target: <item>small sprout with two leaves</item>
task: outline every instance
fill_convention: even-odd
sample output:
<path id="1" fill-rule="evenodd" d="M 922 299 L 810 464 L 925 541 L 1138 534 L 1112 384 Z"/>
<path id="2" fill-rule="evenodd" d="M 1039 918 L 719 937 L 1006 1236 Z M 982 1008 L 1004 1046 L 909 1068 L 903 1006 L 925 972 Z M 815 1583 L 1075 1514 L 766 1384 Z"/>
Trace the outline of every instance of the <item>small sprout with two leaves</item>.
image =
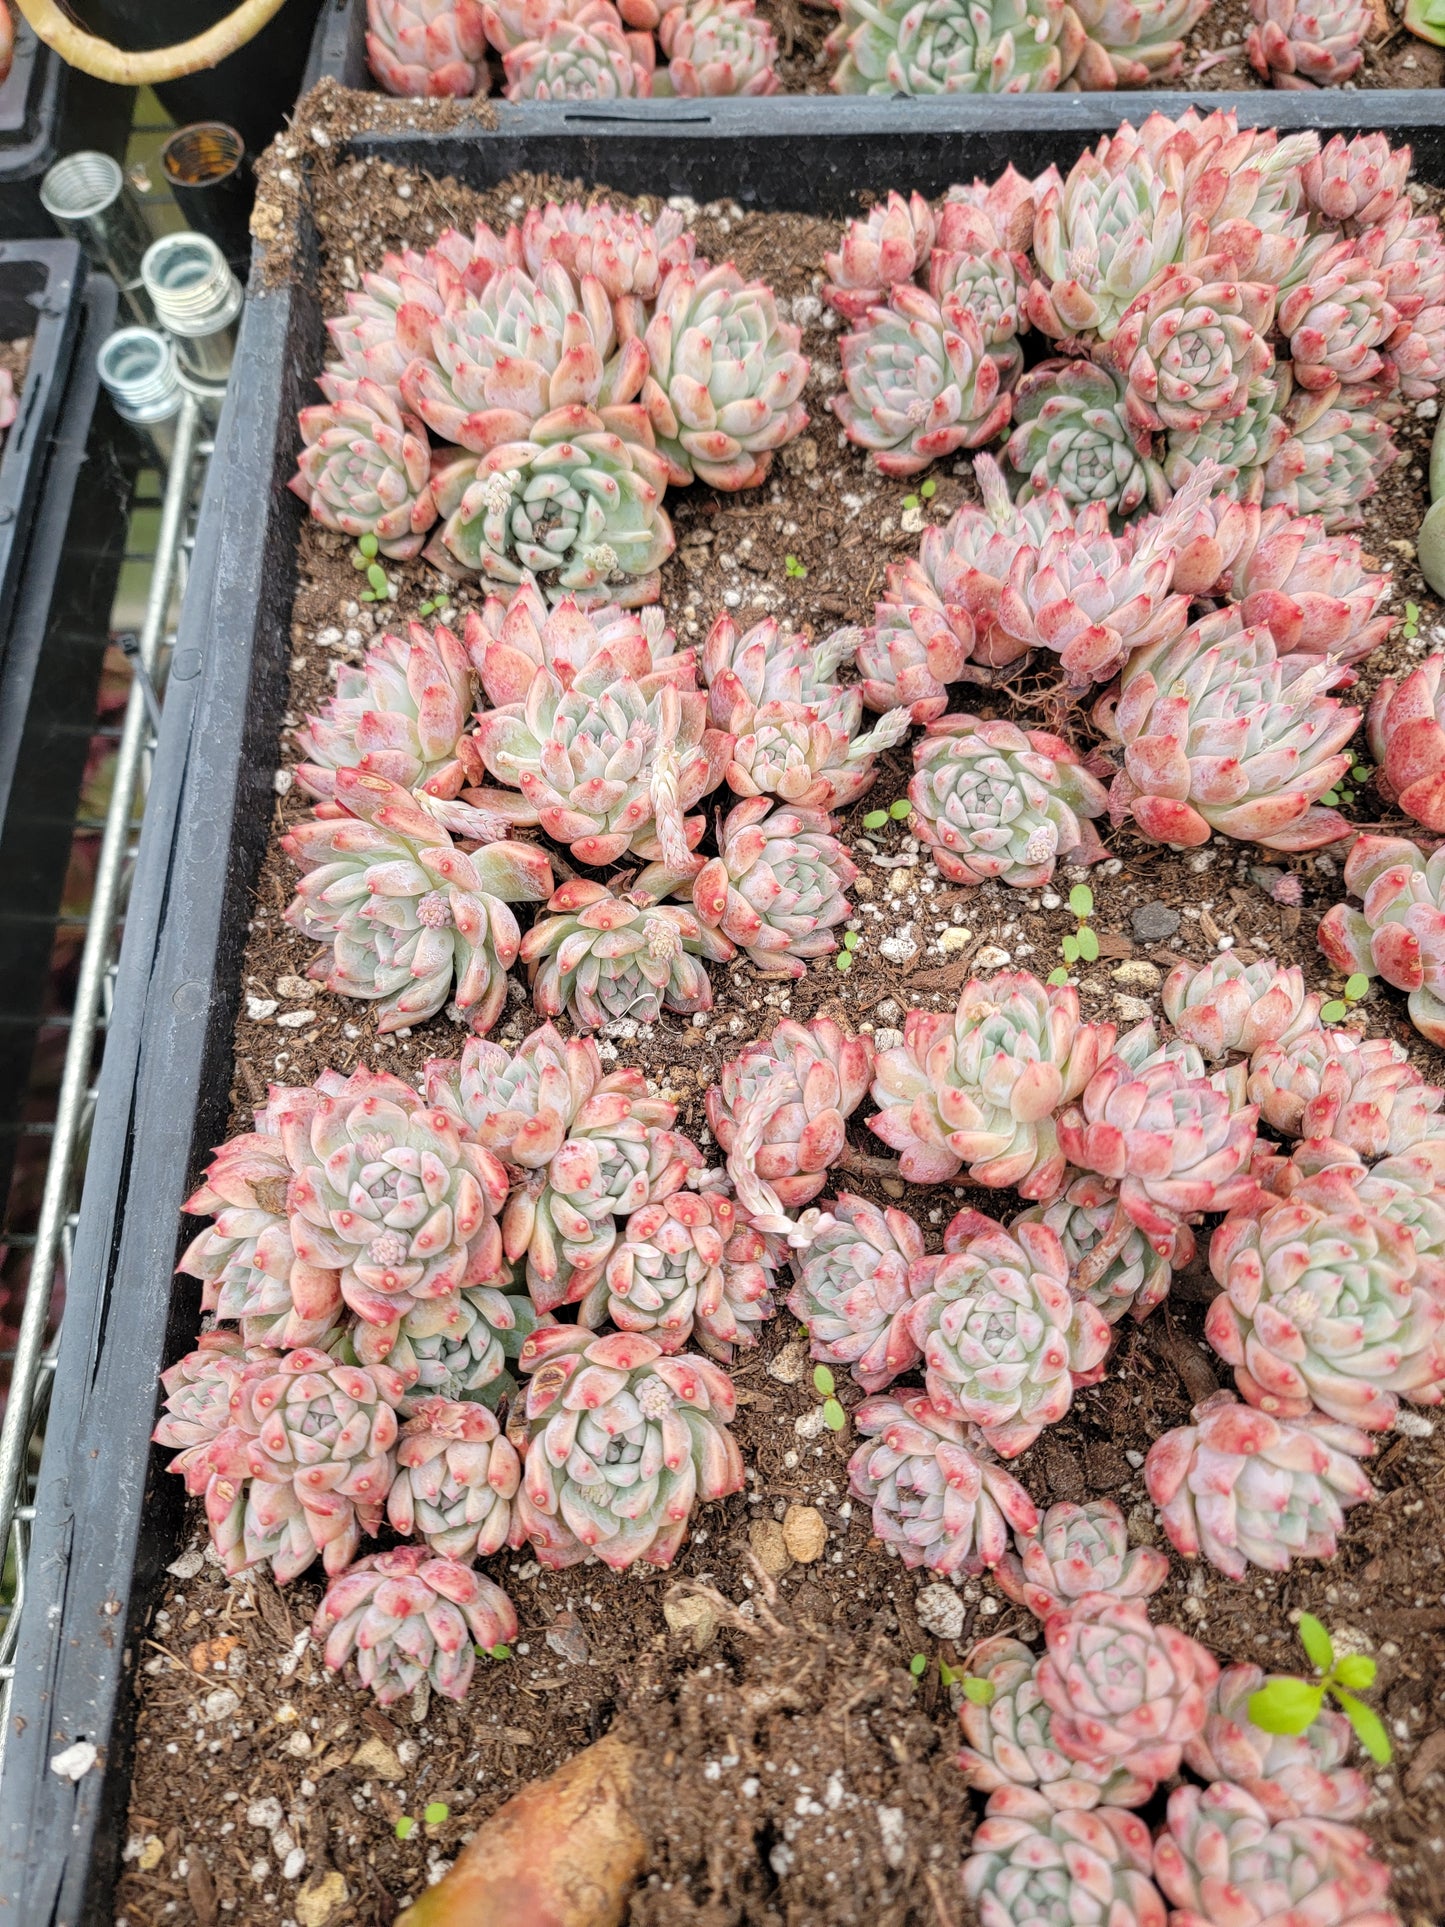
<path id="1" fill-rule="evenodd" d="M 860 938 L 857 932 L 850 930 L 844 933 L 842 940 L 842 948 L 835 956 L 835 968 L 845 973 L 853 967 L 854 955 L 860 943 Z"/>
<path id="2" fill-rule="evenodd" d="M 903 821 L 908 817 L 911 811 L 911 805 L 906 797 L 897 799 L 886 809 L 875 809 L 868 812 L 862 819 L 863 827 L 868 830 L 884 829 L 890 820 Z"/>
<path id="3" fill-rule="evenodd" d="M 474 1647 L 474 1652 L 477 1658 L 490 1658 L 496 1661 L 504 1661 L 512 1657 L 512 1649 L 509 1644 L 499 1643 L 488 1648 L 478 1645 Z"/>
<path id="4" fill-rule="evenodd" d="M 1419 633 L 1420 607 L 1412 602 L 1406 602 L 1401 634 L 1404 641 L 1415 641 Z"/>
<path id="5" fill-rule="evenodd" d="M 1091 963 L 1097 960 L 1100 953 L 1098 936 L 1088 921 L 1094 910 L 1094 902 L 1091 889 L 1086 884 L 1076 884 L 1070 891 L 1067 905 L 1079 924 L 1077 930 L 1064 936 L 1061 942 L 1061 950 L 1066 963 L 1052 972 L 1047 981 L 1052 985 L 1062 985 L 1068 981 L 1070 967 L 1080 962 Z"/>
<path id="6" fill-rule="evenodd" d="M 908 510 L 919 510 L 923 503 L 930 501 L 936 493 L 937 483 L 932 477 L 922 483 L 916 494 L 911 493 L 904 498 L 904 508 Z"/>
<path id="7" fill-rule="evenodd" d="M 1362 973 L 1354 973 L 1347 979 L 1341 997 L 1327 1001 L 1320 1009 L 1320 1019 L 1323 1024 L 1332 1025 L 1341 1022 L 1350 1012 L 1369 992 L 1370 979 Z"/>
<path id="8" fill-rule="evenodd" d="M 424 601 L 419 605 L 417 614 L 421 618 L 428 618 L 434 615 L 443 615 L 450 605 L 450 596 L 445 592 L 438 592 L 436 595 Z"/>
<path id="9" fill-rule="evenodd" d="M 939 1678 L 946 1690 L 957 1684 L 967 1693 L 968 1677 L 953 1668 L 940 1654 L 938 1660 Z M 929 1661 L 925 1654 L 919 1653 L 913 1655 L 909 1663 L 909 1672 L 915 1680 L 921 1681 L 928 1670 Z M 988 1695 L 992 1698 L 992 1689 L 990 1685 Z M 974 1684 L 989 1684 L 975 1681 Z"/>
<path id="10" fill-rule="evenodd" d="M 1350 770 L 1347 779 L 1338 783 L 1321 797 L 1323 802 L 1332 806 L 1351 803 L 1355 800 L 1359 789 L 1374 776 L 1373 766 L 1358 762 Z"/>
<path id="11" fill-rule="evenodd" d="M 1302 1644 L 1319 1677 L 1313 1682 L 1289 1676 L 1273 1676 L 1248 1701 L 1249 1718 L 1265 1732 L 1292 1736 L 1304 1733 L 1319 1715 L 1327 1693 L 1347 1717 L 1362 1747 L 1378 1765 L 1390 1764 L 1393 1749 L 1380 1716 L 1355 1695 L 1376 1683 L 1376 1660 L 1364 1654 L 1336 1656 L 1332 1638 L 1322 1622 L 1309 1613 L 1301 1613 L 1298 1627 Z"/>
<path id="12" fill-rule="evenodd" d="M 359 594 L 358 600 L 364 602 L 394 599 L 396 592 L 385 571 L 376 558 L 379 552 L 377 537 L 371 532 L 359 538 L 352 556 L 352 567 L 366 575 L 368 588 Z"/>
<path id="13" fill-rule="evenodd" d="M 790 553 L 785 556 L 785 573 L 789 578 L 800 580 L 806 578 L 808 571 L 806 567 L 796 555 Z"/>
<path id="14" fill-rule="evenodd" d="M 828 1366 L 819 1363 L 813 1368 L 812 1381 L 815 1390 L 823 1400 L 822 1414 L 824 1423 L 830 1431 L 841 1432 L 846 1428 L 847 1420 L 844 1408 L 835 1395 L 836 1388 L 834 1375 Z"/>

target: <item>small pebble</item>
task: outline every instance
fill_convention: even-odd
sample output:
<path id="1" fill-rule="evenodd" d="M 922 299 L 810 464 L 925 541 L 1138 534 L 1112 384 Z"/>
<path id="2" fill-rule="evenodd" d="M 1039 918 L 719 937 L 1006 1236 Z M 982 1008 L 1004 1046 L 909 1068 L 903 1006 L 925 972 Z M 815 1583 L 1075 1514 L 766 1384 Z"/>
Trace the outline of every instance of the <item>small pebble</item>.
<path id="1" fill-rule="evenodd" d="M 1179 911 L 1159 901 L 1151 901 L 1137 907 L 1131 914 L 1131 927 L 1136 940 L 1147 943 L 1163 943 L 1178 932 L 1181 920 Z"/>
<path id="2" fill-rule="evenodd" d="M 1003 969 L 1012 962 L 1011 953 L 998 945 L 985 945 L 976 954 L 974 960 L 975 966 L 981 970 Z"/>
<path id="3" fill-rule="evenodd" d="M 1157 989 L 1162 981 L 1162 974 L 1158 966 L 1146 959 L 1129 959 L 1112 972 L 1113 981 L 1137 989 Z"/>
<path id="4" fill-rule="evenodd" d="M 962 1635 L 965 1618 L 965 1608 L 963 1600 L 953 1587 L 940 1582 L 926 1586 L 919 1592 L 915 1601 L 915 1610 L 920 1625 L 924 1631 L 940 1639 L 956 1640 Z"/>
<path id="5" fill-rule="evenodd" d="M 827 1529 L 820 1513 L 812 1506 L 792 1504 L 788 1508 L 782 1526 L 782 1535 L 787 1552 L 800 1563 L 813 1563 L 821 1557 L 826 1547 Z"/>

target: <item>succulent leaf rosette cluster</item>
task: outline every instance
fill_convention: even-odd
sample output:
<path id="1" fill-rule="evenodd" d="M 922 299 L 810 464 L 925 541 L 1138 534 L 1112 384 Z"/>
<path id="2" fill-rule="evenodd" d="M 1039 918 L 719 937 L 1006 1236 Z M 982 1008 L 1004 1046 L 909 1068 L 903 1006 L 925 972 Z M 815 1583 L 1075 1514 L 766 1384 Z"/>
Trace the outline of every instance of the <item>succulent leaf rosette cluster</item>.
<path id="1" fill-rule="evenodd" d="M 303 449 L 293 486 L 326 528 L 375 541 L 375 554 L 407 560 L 422 550 L 445 573 L 477 572 L 503 600 L 536 583 L 550 598 L 635 606 L 657 600 L 660 565 L 675 547 L 663 495 L 696 477 L 732 490 L 761 484 L 776 452 L 807 425 L 800 397 L 808 372 L 797 325 L 782 317 L 769 287 L 745 280 L 731 264 L 706 265 L 671 211 L 653 223 L 632 212 L 573 204 L 535 209 L 501 234 L 479 222 L 470 236 L 448 228 L 424 251 L 384 256 L 329 327 L 339 358 L 319 378 L 326 401 L 302 412 Z M 532 0 L 500 7 L 468 5 L 466 22 L 439 0 L 370 0 L 372 9 L 428 47 L 449 21 L 476 58 L 484 33 L 502 53 L 512 98 L 604 98 L 652 92 L 653 36 L 629 28 L 610 0 Z M 776 47 L 748 0 L 720 0 L 711 10 L 677 9 L 665 37 L 675 48 L 679 92 L 766 92 Z"/>

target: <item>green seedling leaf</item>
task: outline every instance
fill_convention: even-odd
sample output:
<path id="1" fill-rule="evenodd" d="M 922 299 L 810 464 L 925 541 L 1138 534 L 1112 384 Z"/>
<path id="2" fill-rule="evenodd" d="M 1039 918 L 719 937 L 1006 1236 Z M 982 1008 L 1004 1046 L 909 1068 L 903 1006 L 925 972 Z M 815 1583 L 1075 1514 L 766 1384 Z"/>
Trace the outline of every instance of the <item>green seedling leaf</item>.
<path id="1" fill-rule="evenodd" d="M 950 1688 L 961 1682 L 963 1676 L 955 1670 L 940 1656 L 939 1665 L 940 1679 L 945 1688 Z"/>
<path id="2" fill-rule="evenodd" d="M 825 1425 L 834 1432 L 840 1432 L 845 1429 L 847 1422 L 846 1414 L 840 1402 L 835 1398 L 830 1397 L 824 1403 L 822 1410 Z"/>
<path id="3" fill-rule="evenodd" d="M 366 572 L 369 585 L 374 592 L 379 596 L 385 595 L 389 585 L 385 572 L 378 563 L 370 563 Z"/>
<path id="4" fill-rule="evenodd" d="M 1333 1680 L 1346 1688 L 1358 1690 L 1368 1689 L 1375 1683 L 1377 1668 L 1375 1660 L 1368 1655 L 1355 1654 L 1342 1657 L 1333 1668 Z"/>
<path id="5" fill-rule="evenodd" d="M 829 1367 L 823 1364 L 818 1364 L 813 1368 L 812 1379 L 815 1390 L 823 1397 L 831 1396 L 835 1390 L 835 1378 Z"/>
<path id="6" fill-rule="evenodd" d="M 1094 902 L 1091 889 L 1086 884 L 1077 884 L 1071 889 L 1068 901 L 1069 908 L 1076 917 L 1083 919 L 1093 914 Z"/>
<path id="7" fill-rule="evenodd" d="M 1363 973 L 1354 973 L 1347 980 L 1344 991 L 1345 997 L 1352 1002 L 1357 1002 L 1365 997 L 1369 989 L 1370 979 Z"/>
<path id="8" fill-rule="evenodd" d="M 909 1671 L 915 1679 L 921 1678 L 927 1667 L 927 1656 L 919 1652 L 912 1657 L 909 1664 Z"/>
<path id="9" fill-rule="evenodd" d="M 395 1835 L 398 1841 L 405 1842 L 414 1833 L 416 1822 L 411 1816 L 403 1816 L 395 1822 Z"/>
<path id="10" fill-rule="evenodd" d="M 1099 940 L 1096 932 L 1090 926 L 1081 926 L 1077 938 L 1080 957 L 1087 962 L 1097 961 L 1099 955 Z"/>
<path id="11" fill-rule="evenodd" d="M 365 570 L 368 566 L 369 558 L 358 548 L 351 553 L 351 566 L 359 572 Z"/>
<path id="12" fill-rule="evenodd" d="M 449 1816 L 449 1804 L 439 1801 L 428 1803 L 424 1811 L 424 1819 L 427 1825 L 434 1826 L 442 1824 Z"/>
<path id="13" fill-rule="evenodd" d="M 982 1705 L 989 1705 L 995 1696 L 996 1689 L 991 1681 L 979 1676 L 963 1675 L 961 1682 L 964 1697 L 973 1704 Z"/>
<path id="14" fill-rule="evenodd" d="M 1338 789 L 1332 789 L 1323 795 L 1321 800 L 1326 804 L 1331 806 L 1336 805 L 1342 800 Z"/>
<path id="15" fill-rule="evenodd" d="M 1312 1663 L 1321 1673 L 1328 1672 L 1334 1663 L 1335 1655 L 1331 1637 L 1322 1622 L 1309 1613 L 1301 1613 L 1298 1625 L 1299 1636 L 1306 1652 Z"/>
<path id="16" fill-rule="evenodd" d="M 1348 1005 L 1340 1000 L 1330 1000 L 1321 1008 L 1320 1015 L 1322 1022 L 1329 1024 L 1337 1023 L 1348 1014 Z"/>
<path id="17" fill-rule="evenodd" d="M 513 1654 L 510 1645 L 503 1643 L 496 1643 L 488 1651 L 491 1658 L 498 1661 L 508 1660 Z"/>
<path id="18" fill-rule="evenodd" d="M 1418 623 L 1420 612 L 1420 607 L 1412 602 L 1407 602 L 1405 606 L 1405 619 L 1411 623 Z"/>
<path id="19" fill-rule="evenodd" d="M 835 966 L 838 971 L 845 973 L 851 969 L 854 961 L 852 952 L 845 948 L 835 956 Z"/>
<path id="20" fill-rule="evenodd" d="M 1250 1719 L 1266 1732 L 1294 1736 L 1306 1731 L 1318 1715 L 1325 1695 L 1323 1686 L 1286 1676 L 1279 1676 L 1268 1681 L 1266 1685 L 1250 1696 L 1248 1710 Z"/>
<path id="21" fill-rule="evenodd" d="M 373 560 L 379 552 L 379 542 L 377 536 L 373 533 L 368 533 L 360 537 L 357 546 L 361 555 L 369 561 Z"/>
<path id="22" fill-rule="evenodd" d="M 895 820 L 903 820 L 909 816 L 911 809 L 911 804 L 907 798 L 898 798 L 889 806 L 889 814 Z"/>
<path id="23" fill-rule="evenodd" d="M 846 931 L 842 940 L 844 949 L 851 952 L 858 948 L 860 941 L 859 933 L 852 931 Z"/>
<path id="24" fill-rule="evenodd" d="M 1392 1761 L 1393 1749 L 1384 1725 L 1374 1710 L 1345 1691 L 1336 1689 L 1334 1696 L 1345 1714 L 1362 1746 L 1377 1764 L 1386 1765 Z"/>
<path id="25" fill-rule="evenodd" d="M 1362 784 L 1368 781 L 1375 774 L 1371 766 L 1362 764 L 1353 767 L 1350 773 L 1353 779 Z"/>
<path id="26" fill-rule="evenodd" d="M 785 558 L 785 572 L 788 577 L 795 579 L 805 579 L 809 571 L 796 555 L 788 554 Z"/>
<path id="27" fill-rule="evenodd" d="M 867 813 L 862 820 L 864 829 L 877 829 L 886 826 L 889 819 L 887 811 L 883 810 L 874 810 Z"/>
<path id="28" fill-rule="evenodd" d="M 1062 986 L 1068 983 L 1069 973 L 1066 967 L 1060 966 L 1051 972 L 1046 981 L 1050 986 Z"/>
<path id="29" fill-rule="evenodd" d="M 919 492 L 924 500 L 931 500 L 936 493 L 937 483 L 931 477 L 922 484 Z"/>
<path id="30" fill-rule="evenodd" d="M 1061 947 L 1062 953 L 1067 963 L 1075 963 L 1080 959 L 1082 952 L 1080 936 L 1068 933 L 1061 941 Z"/>
<path id="31" fill-rule="evenodd" d="M 919 508 L 921 506 L 919 496 L 915 494 L 910 494 L 904 498 L 904 508 L 910 510 Z"/>

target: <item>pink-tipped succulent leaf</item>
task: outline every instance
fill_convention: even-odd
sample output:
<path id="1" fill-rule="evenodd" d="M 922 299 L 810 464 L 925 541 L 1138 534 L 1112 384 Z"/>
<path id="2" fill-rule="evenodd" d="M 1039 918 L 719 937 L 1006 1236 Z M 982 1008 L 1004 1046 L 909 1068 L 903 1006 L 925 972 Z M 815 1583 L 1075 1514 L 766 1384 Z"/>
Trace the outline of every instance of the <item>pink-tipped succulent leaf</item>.
<path id="1" fill-rule="evenodd" d="M 1016 1533 L 1016 1549 L 1000 1560 L 994 1577 L 1005 1594 L 1045 1622 L 1056 1612 L 1067 1611 L 1086 1594 L 1099 1593 L 1120 1599 L 1144 1599 L 1156 1592 L 1168 1576 L 1168 1557 L 1150 1546 L 1130 1547 L 1127 1524 L 1120 1509 L 1109 1500 L 1098 1500 L 1083 1504 L 1057 1502 L 1044 1513 L 1033 1533 Z"/>
<path id="2" fill-rule="evenodd" d="M 426 1686 L 452 1700 L 464 1700 L 475 1669 L 475 1652 L 509 1644 L 517 1638 L 518 1622 L 509 1598 L 498 1586 L 457 1559 L 438 1556 L 426 1546 L 404 1546 L 360 1560 L 330 1585 L 318 1608 L 312 1630 L 328 1667 L 338 1672 L 354 1661 L 361 1685 L 370 1689 L 384 1707 Z"/>

